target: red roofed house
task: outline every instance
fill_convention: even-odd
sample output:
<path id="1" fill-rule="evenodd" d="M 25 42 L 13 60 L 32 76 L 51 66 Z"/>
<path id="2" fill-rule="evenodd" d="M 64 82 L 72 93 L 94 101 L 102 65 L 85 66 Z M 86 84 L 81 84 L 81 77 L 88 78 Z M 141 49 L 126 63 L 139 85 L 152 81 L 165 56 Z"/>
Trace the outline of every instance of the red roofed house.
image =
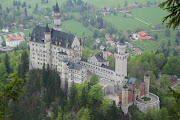
<path id="1" fill-rule="evenodd" d="M 19 27 L 22 28 L 25 26 L 21 24 L 20 23 Z"/>
<path id="2" fill-rule="evenodd" d="M 146 37 L 141 37 L 138 39 L 143 40 L 153 40 L 153 38 L 149 36 L 144 36 Z"/>
<path id="3" fill-rule="evenodd" d="M 108 52 L 108 55 L 111 56 L 113 54 L 110 52 Z"/>
<path id="4" fill-rule="evenodd" d="M 134 51 L 136 54 L 140 54 L 140 55 L 144 52 L 139 49 L 139 48 L 135 48 Z"/>
<path id="5" fill-rule="evenodd" d="M 106 41 L 106 44 L 113 44 L 115 42 L 113 41 Z"/>
<path id="6" fill-rule="evenodd" d="M 135 4 L 129 4 L 128 7 L 128 9 L 132 9 L 137 8 L 137 5 Z"/>
<path id="7" fill-rule="evenodd" d="M 20 44 L 21 41 L 24 41 L 24 38 L 20 36 L 16 37 L 10 37 L 6 39 L 6 46 L 13 47 L 15 47 Z"/>
<path id="8" fill-rule="evenodd" d="M 64 14 L 65 17 L 69 16 L 67 15 L 69 14 Z"/>
<path id="9" fill-rule="evenodd" d="M 12 24 L 11 22 L 11 27 L 15 27 L 16 25 L 16 23 L 14 21 Z"/>
<path id="10" fill-rule="evenodd" d="M 140 37 L 138 38 L 141 40 L 152 40 L 153 38 L 148 35 L 150 34 L 145 33 L 147 32 L 141 31 L 139 32 L 138 33 Z"/>
<path id="11" fill-rule="evenodd" d="M 141 36 L 139 37 L 144 37 L 150 35 L 146 33 L 147 32 L 141 31 L 137 33 Z"/>
<path id="12" fill-rule="evenodd" d="M 110 14 L 110 12 L 104 12 L 104 16 L 109 16 Z"/>
<path id="13" fill-rule="evenodd" d="M 107 34 L 106 32 L 105 37 L 109 42 L 110 38 L 110 34 Z"/>
<path id="14" fill-rule="evenodd" d="M 32 22 L 34 20 L 32 19 L 28 21 Z"/>
<path id="15" fill-rule="evenodd" d="M 105 30 L 106 29 L 101 28 L 100 31 L 101 32 Z"/>

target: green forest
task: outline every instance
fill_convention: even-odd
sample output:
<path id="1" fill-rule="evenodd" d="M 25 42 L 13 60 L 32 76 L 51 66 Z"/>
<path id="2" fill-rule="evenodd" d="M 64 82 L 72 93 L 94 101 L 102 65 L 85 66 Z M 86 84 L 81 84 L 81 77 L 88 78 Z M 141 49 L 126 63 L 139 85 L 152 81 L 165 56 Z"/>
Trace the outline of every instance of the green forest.
<path id="1" fill-rule="evenodd" d="M 68 89 L 66 85 L 65 90 L 60 89 L 61 82 L 59 74 L 55 70 L 51 70 L 49 66 L 34 70 L 28 72 L 29 60 L 29 50 L 18 50 L 8 54 L 4 53 L 0 53 L 0 87 L 1 91 L 0 98 L 1 108 L 0 117 L 1 119 L 26 120 L 32 120 L 36 119 L 41 120 L 43 119 L 52 120 L 110 120 L 129 119 L 129 117 L 123 114 L 121 108 L 116 106 L 115 102 L 110 100 L 109 98 L 104 97 L 103 88 L 98 84 L 99 78 L 94 74 L 88 83 L 87 81 L 79 84 L 74 84 L 73 83 L 68 93 Z M 149 73 L 151 77 L 150 91 L 156 94 L 160 97 L 161 105 L 161 109 L 159 110 L 151 109 L 145 114 L 141 112 L 134 106 L 129 107 L 129 111 L 131 115 L 133 120 L 141 120 L 146 119 L 153 118 L 153 120 L 163 120 L 167 118 L 167 116 L 172 116 L 176 114 L 172 111 L 172 107 L 178 103 L 178 98 L 169 94 L 167 86 L 170 85 L 169 78 L 168 74 L 174 74 L 179 75 L 180 61 L 179 57 L 168 57 L 167 59 L 163 53 L 158 53 L 146 52 L 142 55 L 135 55 L 133 58 L 129 57 L 128 60 L 128 70 L 129 76 L 135 77 L 143 81 L 142 77 L 145 72 Z M 160 85 L 158 85 L 156 79 L 158 78 L 159 70 L 167 74 L 163 74 L 160 80 Z M 180 87 L 177 87 L 176 90 L 180 92 Z M 93 54 L 94 51 L 89 50 L 89 52 Z M 86 56 L 87 51 L 82 53 Z M 175 109 L 179 111 L 179 108 Z"/>

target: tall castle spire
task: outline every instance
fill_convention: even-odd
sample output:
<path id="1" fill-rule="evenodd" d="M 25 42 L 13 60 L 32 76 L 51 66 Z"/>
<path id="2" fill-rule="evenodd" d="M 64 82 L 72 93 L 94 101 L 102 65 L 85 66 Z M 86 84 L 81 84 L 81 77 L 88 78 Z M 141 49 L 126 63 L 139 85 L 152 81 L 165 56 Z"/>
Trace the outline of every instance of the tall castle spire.
<path id="1" fill-rule="evenodd" d="M 54 21 L 54 29 L 60 31 L 61 31 L 61 24 L 62 26 L 61 21 L 61 15 L 58 3 L 56 1 L 56 5 L 54 7 L 53 5 L 53 10 L 52 14 Z"/>

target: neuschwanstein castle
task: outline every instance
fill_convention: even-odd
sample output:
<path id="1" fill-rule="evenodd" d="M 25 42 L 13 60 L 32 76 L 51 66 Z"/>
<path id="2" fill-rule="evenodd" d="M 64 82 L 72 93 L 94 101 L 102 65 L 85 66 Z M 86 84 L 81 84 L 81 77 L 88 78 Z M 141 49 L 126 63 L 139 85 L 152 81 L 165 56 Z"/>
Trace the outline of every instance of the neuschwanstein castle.
<path id="1" fill-rule="evenodd" d="M 53 6 L 53 10 L 52 14 L 54 21 L 54 29 L 50 28 L 46 24 L 46 27 L 38 26 L 36 25 L 30 37 L 30 61 L 29 66 L 30 70 L 40 68 L 40 70 L 43 66 L 43 64 L 47 65 L 48 64 L 52 69 L 56 69 L 60 75 L 61 79 L 61 86 L 63 89 L 66 84 L 70 88 L 72 82 L 76 83 L 80 83 L 88 79 L 88 71 L 95 74 L 99 76 L 100 80 L 99 84 L 104 88 L 104 95 L 112 95 L 116 97 L 116 102 L 120 104 L 125 114 L 127 114 L 129 106 L 135 104 L 141 111 L 146 112 L 147 110 L 147 106 L 154 106 L 159 110 L 159 99 L 156 95 L 149 93 L 149 89 L 150 77 L 147 75 L 144 76 L 144 82 L 140 82 L 134 78 L 127 78 L 127 63 L 128 53 L 124 50 L 126 49 L 126 45 L 124 41 L 120 41 L 116 44 L 117 46 L 115 54 L 115 68 L 110 67 L 107 58 L 107 50 L 106 48 L 101 52 L 94 55 L 87 59 L 82 58 L 82 48 L 81 43 L 78 39 L 75 34 L 66 33 L 61 31 L 61 15 L 58 4 L 56 2 L 56 6 Z M 143 96 L 147 97 L 151 97 L 154 101 L 147 104 L 140 101 Z"/>

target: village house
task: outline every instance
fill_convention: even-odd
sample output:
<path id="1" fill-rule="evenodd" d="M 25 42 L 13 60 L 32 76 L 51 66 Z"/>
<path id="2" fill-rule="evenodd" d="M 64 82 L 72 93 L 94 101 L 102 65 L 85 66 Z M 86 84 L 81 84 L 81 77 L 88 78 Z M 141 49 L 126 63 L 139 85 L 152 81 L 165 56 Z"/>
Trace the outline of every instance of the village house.
<path id="1" fill-rule="evenodd" d="M 108 55 L 111 56 L 113 54 L 110 52 L 108 52 Z"/>
<path id="2" fill-rule="evenodd" d="M 140 36 L 139 34 L 135 33 L 133 33 L 130 38 L 133 40 L 138 40 Z"/>
<path id="3" fill-rule="evenodd" d="M 110 16 L 110 12 L 104 12 L 104 16 Z"/>
<path id="4" fill-rule="evenodd" d="M 44 19 L 49 20 L 51 18 L 49 16 L 45 16 Z"/>
<path id="5" fill-rule="evenodd" d="M 137 4 L 129 4 L 128 7 L 128 9 L 134 9 L 138 7 Z"/>
<path id="6" fill-rule="evenodd" d="M 3 28 L 2 31 L 3 32 L 7 33 L 8 32 L 10 31 L 6 28 Z"/>
<path id="7" fill-rule="evenodd" d="M 24 38 L 20 36 L 16 37 L 10 37 L 6 39 L 6 46 L 13 47 L 15 47 L 19 45 L 20 43 L 20 42 L 24 41 Z"/>
<path id="8" fill-rule="evenodd" d="M 114 45 L 114 41 L 106 41 L 106 44 Z"/>
<path id="9" fill-rule="evenodd" d="M 178 79 L 179 81 L 179 77 L 175 75 L 171 75 L 170 78 L 171 84 L 177 81 Z"/>
<path id="10" fill-rule="evenodd" d="M 108 41 L 111 40 L 110 36 L 111 35 L 107 33 L 106 32 L 105 37 Z"/>
<path id="11" fill-rule="evenodd" d="M 139 38 L 139 40 L 153 40 L 153 38 L 149 36 L 149 34 L 143 31 L 139 31 L 141 32 L 138 32 Z"/>
<path id="12" fill-rule="evenodd" d="M 23 28 L 25 26 L 21 24 L 20 23 L 19 28 Z"/>
<path id="13" fill-rule="evenodd" d="M 137 54 L 141 54 L 140 55 L 144 52 L 138 48 L 134 48 L 134 52 Z"/>
<path id="14" fill-rule="evenodd" d="M 97 38 L 96 40 L 96 44 L 97 42 L 99 45 L 100 41 L 100 38 Z"/>

